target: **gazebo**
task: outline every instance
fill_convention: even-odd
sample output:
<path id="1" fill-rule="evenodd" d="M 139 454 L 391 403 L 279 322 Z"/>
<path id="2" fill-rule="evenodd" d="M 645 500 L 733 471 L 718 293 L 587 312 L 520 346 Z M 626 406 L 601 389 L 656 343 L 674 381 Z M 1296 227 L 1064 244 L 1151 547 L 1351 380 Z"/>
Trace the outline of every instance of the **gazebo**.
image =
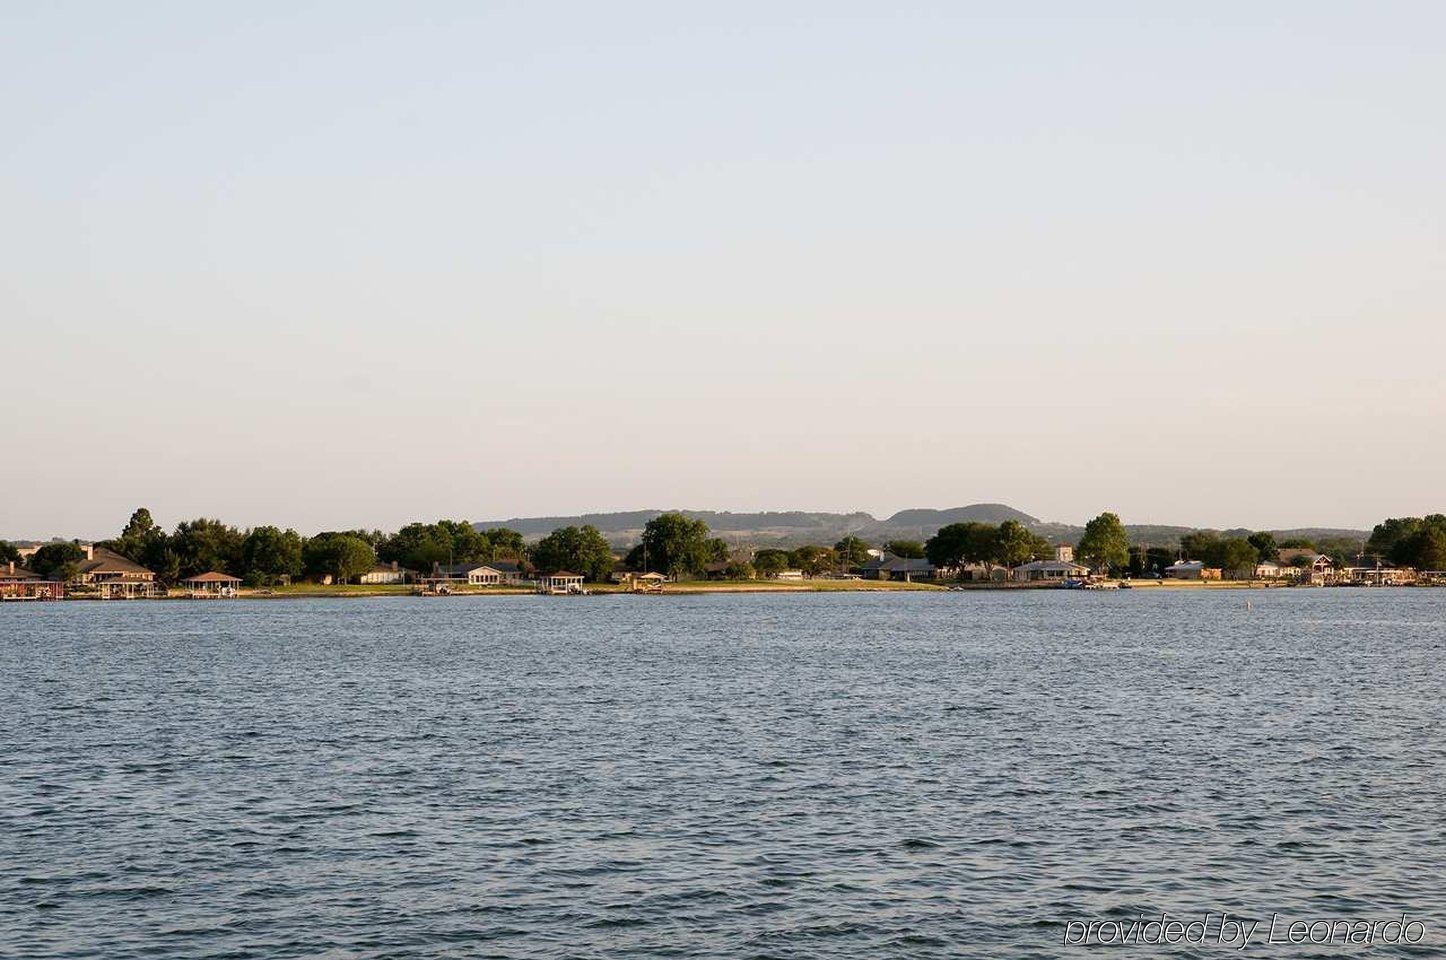
<path id="1" fill-rule="evenodd" d="M 206 599 L 231 598 L 236 596 L 237 589 L 242 583 L 240 578 L 214 571 L 213 570 L 182 580 L 189 598 Z"/>
<path id="2" fill-rule="evenodd" d="M 554 594 L 560 594 L 579 593 L 583 592 L 584 576 L 564 570 L 539 577 L 539 592 Z"/>

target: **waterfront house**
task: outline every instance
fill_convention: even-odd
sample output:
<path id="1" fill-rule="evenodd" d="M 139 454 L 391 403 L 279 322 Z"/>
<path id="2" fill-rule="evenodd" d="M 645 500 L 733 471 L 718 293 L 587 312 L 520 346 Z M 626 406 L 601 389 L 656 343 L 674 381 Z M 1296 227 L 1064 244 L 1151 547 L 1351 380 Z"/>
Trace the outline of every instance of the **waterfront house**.
<path id="1" fill-rule="evenodd" d="M 882 580 L 898 580 L 910 582 L 916 579 L 934 579 L 937 570 L 928 560 L 917 558 L 903 558 L 885 553 L 877 557 L 873 557 L 859 568 L 861 574 L 865 579 Z"/>
<path id="2" fill-rule="evenodd" d="M 1336 575 L 1335 563 L 1330 557 L 1310 549 L 1302 548 L 1288 548 L 1280 551 L 1281 561 L 1299 569 L 1299 577 L 1302 582 L 1318 585 L 1324 585 L 1335 581 Z"/>
<path id="3" fill-rule="evenodd" d="M 362 584 L 404 584 L 416 582 L 418 575 L 415 571 L 401 567 L 396 560 L 386 564 L 379 564 L 358 578 L 358 582 Z"/>
<path id="4" fill-rule="evenodd" d="M 82 545 L 86 557 L 77 566 L 76 583 L 94 588 L 101 599 L 130 599 L 154 597 L 158 592 L 154 572 L 106 548 L 89 545 Z"/>
<path id="5" fill-rule="evenodd" d="M 58 581 L 44 579 L 34 572 L 26 568 L 18 566 L 14 561 L 8 561 L 6 565 L 0 568 L 0 600 L 47 600 L 64 598 L 64 584 Z"/>
<path id="6" fill-rule="evenodd" d="M 1008 580 L 1010 573 L 1008 567 L 999 564 L 976 562 L 967 562 L 952 568 L 940 568 L 935 575 L 941 579 L 953 579 L 965 582 L 999 582 Z"/>
<path id="7" fill-rule="evenodd" d="M 520 584 L 526 581 L 524 572 L 517 563 L 510 561 L 492 561 L 487 563 L 473 562 L 454 564 L 434 564 L 431 580 L 482 585 Z"/>
<path id="8" fill-rule="evenodd" d="M 1164 568 L 1163 576 L 1170 579 L 1191 580 L 1203 579 L 1205 567 L 1204 561 L 1190 560 L 1192 561 L 1180 560 Z"/>
<path id="9" fill-rule="evenodd" d="M 800 569 L 781 569 L 774 575 L 773 579 L 788 581 L 801 581 L 805 579 L 804 572 Z"/>
<path id="10" fill-rule="evenodd" d="M 1255 579 L 1276 579 L 1286 575 L 1287 568 L 1274 561 L 1262 561 L 1256 564 L 1253 574 Z"/>
<path id="11" fill-rule="evenodd" d="M 1378 565 L 1373 567 L 1349 567 L 1339 571 L 1339 579 L 1349 584 L 1368 586 L 1397 586 L 1412 585 L 1418 581 L 1417 572 L 1413 569 Z"/>
<path id="12" fill-rule="evenodd" d="M 242 582 L 241 578 L 215 571 L 209 571 L 181 581 L 189 597 L 196 599 L 234 598 Z"/>
<path id="13" fill-rule="evenodd" d="M 1071 561 L 1055 559 L 1033 561 L 1014 567 L 1010 572 L 1011 579 L 1017 582 L 1062 582 L 1069 579 L 1083 579 L 1091 573 L 1088 567 Z"/>
<path id="14" fill-rule="evenodd" d="M 1321 585 L 1334 582 L 1336 570 L 1334 562 L 1331 558 L 1323 554 L 1316 554 L 1310 558 L 1306 574 L 1307 578 L 1312 584 Z"/>

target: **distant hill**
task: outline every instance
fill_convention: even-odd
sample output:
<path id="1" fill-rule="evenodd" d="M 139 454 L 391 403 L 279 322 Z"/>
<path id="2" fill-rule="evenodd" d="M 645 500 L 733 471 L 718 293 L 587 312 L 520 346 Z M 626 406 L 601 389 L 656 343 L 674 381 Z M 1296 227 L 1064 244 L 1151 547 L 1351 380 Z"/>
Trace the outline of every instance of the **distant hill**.
<path id="1" fill-rule="evenodd" d="M 864 512 L 844 513 L 791 511 L 747 513 L 689 510 L 678 511 L 704 521 L 716 535 L 737 543 L 795 546 L 805 544 L 831 544 L 850 534 L 875 543 L 895 539 L 925 539 L 947 523 L 973 521 L 999 523 L 1009 518 L 1031 526 L 1040 522 L 1029 515 L 1003 504 L 978 504 L 947 509 L 912 509 L 899 512 L 884 521 Z M 527 539 L 537 539 L 562 526 L 591 524 L 617 545 L 637 542 L 645 524 L 664 510 L 649 510 L 485 521 L 474 524 L 479 530 L 506 527 L 520 531 Z"/>
<path id="2" fill-rule="evenodd" d="M 946 524 L 972 521 L 996 524 L 1013 519 L 1055 543 L 1076 543 L 1083 532 L 1083 526 L 1044 521 L 1003 503 L 983 503 L 944 509 L 917 508 L 902 510 L 882 521 L 865 512 L 841 513 L 792 511 L 744 513 L 698 510 L 681 510 L 685 515 L 705 521 L 716 535 L 734 543 L 761 546 L 830 545 L 848 534 L 858 536 L 874 544 L 894 539 L 925 540 Z M 506 527 L 519 531 L 527 540 L 537 540 L 559 527 L 593 525 L 613 544 L 623 546 L 637 542 L 646 523 L 665 510 L 655 509 L 606 513 L 509 519 L 474 523 L 479 530 Z M 1205 527 L 1161 525 L 1125 525 L 1132 543 L 1166 547 L 1177 546 L 1180 536 Z M 1367 539 L 1369 531 L 1329 528 L 1299 528 L 1272 531 L 1278 539 Z M 1244 536 L 1248 531 L 1239 529 L 1218 531 L 1227 536 Z"/>

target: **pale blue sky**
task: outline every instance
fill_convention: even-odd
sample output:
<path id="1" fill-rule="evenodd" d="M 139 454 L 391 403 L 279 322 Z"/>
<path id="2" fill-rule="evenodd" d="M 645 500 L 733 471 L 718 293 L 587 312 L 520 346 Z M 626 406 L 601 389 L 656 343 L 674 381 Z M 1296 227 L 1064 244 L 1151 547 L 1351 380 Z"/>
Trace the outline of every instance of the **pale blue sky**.
<path id="1" fill-rule="evenodd" d="M 0 536 L 109 534 L 141 503 L 166 523 L 201 514 L 302 529 L 647 507 L 893 510 L 998 499 L 1048 519 L 1076 521 L 1110 507 L 1130 521 L 1267 526 L 1372 524 L 1383 516 L 1446 509 L 1446 333 L 1446 6 L 1429 3 L 1124 4 L 714 4 L 243 4 L 8 3 L 0 8 L 0 352 L 10 403 L 0 426 Z"/>

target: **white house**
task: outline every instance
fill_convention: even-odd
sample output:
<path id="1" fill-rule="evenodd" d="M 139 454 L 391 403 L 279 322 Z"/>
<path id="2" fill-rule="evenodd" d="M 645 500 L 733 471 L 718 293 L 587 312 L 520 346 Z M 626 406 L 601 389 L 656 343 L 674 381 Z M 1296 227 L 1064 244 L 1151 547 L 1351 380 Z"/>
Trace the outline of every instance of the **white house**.
<path id="1" fill-rule="evenodd" d="M 519 565 L 510 561 L 493 561 L 488 563 L 474 562 L 455 564 L 434 564 L 433 579 L 454 582 L 465 582 L 471 585 L 519 584 L 525 582 L 525 577 Z"/>
<path id="2" fill-rule="evenodd" d="M 358 578 L 358 582 L 362 584 L 402 584 L 414 582 L 418 575 L 413 571 L 399 566 L 398 562 L 393 561 L 388 564 L 379 564 Z"/>
<path id="3" fill-rule="evenodd" d="M 1287 569 L 1277 562 L 1271 561 L 1261 561 L 1254 567 L 1254 577 L 1257 579 L 1275 579 L 1284 576 L 1283 571 Z"/>

